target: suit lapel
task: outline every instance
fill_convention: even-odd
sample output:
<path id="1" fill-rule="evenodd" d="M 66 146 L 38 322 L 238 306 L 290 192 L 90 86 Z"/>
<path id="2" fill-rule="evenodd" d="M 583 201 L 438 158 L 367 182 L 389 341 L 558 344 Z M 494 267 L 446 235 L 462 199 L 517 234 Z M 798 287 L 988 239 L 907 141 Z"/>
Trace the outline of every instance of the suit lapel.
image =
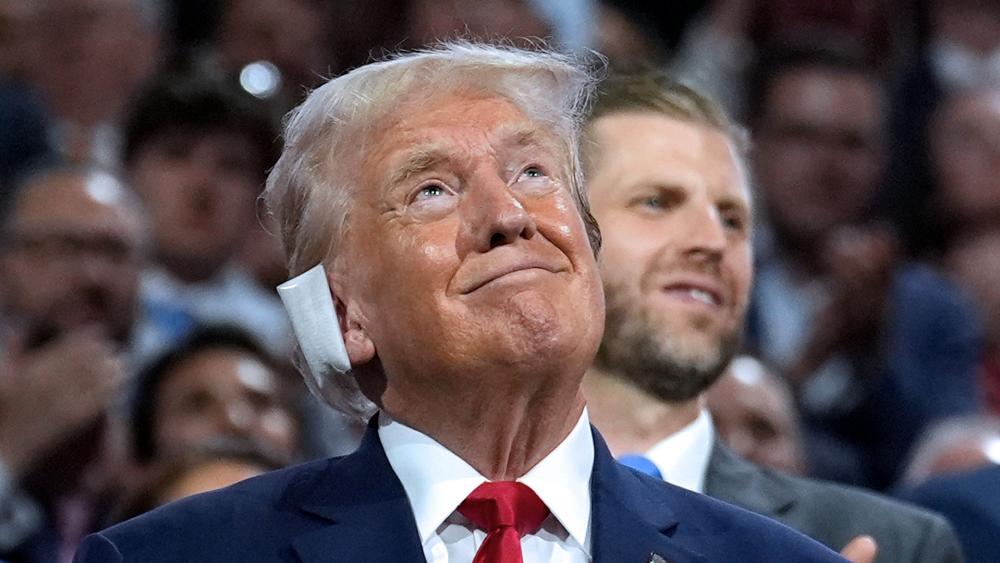
<path id="1" fill-rule="evenodd" d="M 292 540 L 293 548 L 303 563 L 326 563 L 332 560 L 360 561 L 422 561 L 424 556 L 409 502 L 402 486 L 386 458 L 374 424 L 370 424 L 359 449 L 351 455 L 331 461 L 323 471 L 290 487 L 283 500 L 285 506 L 308 513 L 326 521 L 325 525 L 302 534 Z M 595 458 L 591 481 L 592 503 L 592 555 L 595 562 L 647 563 L 651 561 L 675 563 L 705 563 L 705 558 L 681 545 L 671 537 L 683 523 L 669 505 L 669 496 L 664 496 L 658 483 L 651 483 L 615 462 L 599 434 L 594 430 Z"/>
<path id="2" fill-rule="evenodd" d="M 704 562 L 704 557 L 685 548 L 671 537 L 682 523 L 663 494 L 659 483 L 649 483 L 628 469 L 615 462 L 599 434 L 594 430 L 595 454 L 594 469 L 591 480 L 592 502 L 592 542 L 593 562 L 642 563 L 661 561 L 673 563 Z"/>
<path id="3" fill-rule="evenodd" d="M 345 457 L 331 461 L 327 468 L 316 476 L 292 487 L 286 495 L 287 503 L 303 511 L 328 521 L 326 525 L 300 535 L 293 540 L 293 547 L 303 563 L 327 563 L 331 561 L 422 561 L 424 556 L 410 505 L 403 488 L 388 462 L 377 433 L 377 426 L 371 423 L 357 452 Z"/>
<path id="4" fill-rule="evenodd" d="M 762 469 L 744 460 L 716 440 L 709 462 L 705 483 L 705 491 L 707 495 L 744 508 L 759 514 L 773 518 L 777 517 L 791 509 L 798 500 L 796 492 L 770 479 Z"/>

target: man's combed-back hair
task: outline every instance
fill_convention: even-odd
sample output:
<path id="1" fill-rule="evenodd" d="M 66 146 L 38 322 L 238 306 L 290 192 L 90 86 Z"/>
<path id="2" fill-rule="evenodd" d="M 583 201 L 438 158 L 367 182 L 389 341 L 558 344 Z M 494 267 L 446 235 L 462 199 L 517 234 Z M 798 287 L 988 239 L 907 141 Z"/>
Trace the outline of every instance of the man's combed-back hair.
<path id="1" fill-rule="evenodd" d="M 663 71 L 645 69 L 613 73 L 599 85 L 588 119 L 588 123 L 607 115 L 617 113 L 650 112 L 719 130 L 729 138 L 740 153 L 746 152 L 747 138 L 745 131 L 731 120 L 721 105 L 707 96 L 677 81 Z"/>
<path id="2" fill-rule="evenodd" d="M 600 234 L 590 212 L 583 189 L 578 153 L 578 135 L 597 78 L 587 65 L 566 55 L 540 49 L 531 51 L 505 46 L 451 40 L 431 49 L 396 55 L 385 60 L 360 67 L 317 88 L 286 119 L 283 152 L 268 179 L 264 197 L 279 226 L 290 275 L 297 275 L 321 262 L 337 256 L 351 210 L 352 195 L 360 190 L 358 169 L 365 156 L 368 142 L 377 129 L 405 103 L 410 107 L 420 107 L 420 103 L 454 93 L 488 94 L 507 99 L 534 121 L 544 124 L 563 140 L 571 174 L 572 189 L 595 254 L 600 246 Z M 352 414 L 366 414 L 373 407 L 359 392 L 353 378 L 341 376 L 335 382 L 344 386 L 343 400 L 333 406 Z"/>

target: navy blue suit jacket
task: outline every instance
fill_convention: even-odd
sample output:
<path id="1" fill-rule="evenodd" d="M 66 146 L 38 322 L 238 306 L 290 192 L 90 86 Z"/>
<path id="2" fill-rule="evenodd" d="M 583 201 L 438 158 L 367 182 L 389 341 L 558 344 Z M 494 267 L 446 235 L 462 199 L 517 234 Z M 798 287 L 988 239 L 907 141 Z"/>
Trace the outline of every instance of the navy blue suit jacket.
<path id="1" fill-rule="evenodd" d="M 1000 561 L 1000 465 L 991 464 L 973 471 L 939 476 L 913 488 L 897 492 L 900 497 L 943 514 L 954 526 L 963 548 L 966 559 L 969 563 L 995 563 Z"/>
<path id="2" fill-rule="evenodd" d="M 198 495 L 166 506 L 88 537 L 76 555 L 76 563 L 241 562 L 289 562 L 312 563 L 349 562 L 419 562 L 425 560 L 406 493 L 388 462 L 374 426 L 370 427 L 357 452 L 343 457 L 317 461 L 253 478 L 222 490 Z M 595 462 L 592 478 L 592 560 L 601 563 L 693 562 L 792 563 L 844 561 L 830 550 L 778 523 L 702 495 L 695 494 L 635 472 L 616 463 L 595 430 Z"/>

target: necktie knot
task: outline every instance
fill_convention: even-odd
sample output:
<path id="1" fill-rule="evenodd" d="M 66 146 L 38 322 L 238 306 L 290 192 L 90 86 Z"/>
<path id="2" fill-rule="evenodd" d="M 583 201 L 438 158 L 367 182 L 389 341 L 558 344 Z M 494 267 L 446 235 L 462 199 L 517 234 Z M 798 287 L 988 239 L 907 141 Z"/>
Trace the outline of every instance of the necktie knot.
<path id="1" fill-rule="evenodd" d="M 458 508 L 459 512 L 474 524 L 488 533 L 504 528 L 512 528 L 517 531 L 519 537 L 537 532 L 550 511 L 532 489 L 520 482 L 506 481 L 484 483 L 475 489 Z"/>

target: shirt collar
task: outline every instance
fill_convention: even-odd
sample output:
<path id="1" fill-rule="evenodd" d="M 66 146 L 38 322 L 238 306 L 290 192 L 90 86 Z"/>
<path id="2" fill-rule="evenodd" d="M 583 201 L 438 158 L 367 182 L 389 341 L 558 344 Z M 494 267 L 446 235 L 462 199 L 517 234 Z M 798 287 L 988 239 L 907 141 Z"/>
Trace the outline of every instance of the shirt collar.
<path id="1" fill-rule="evenodd" d="M 703 408 L 697 418 L 679 431 L 674 433 L 655 445 L 645 454 L 660 471 L 665 481 L 692 491 L 704 493 L 704 483 L 714 438 L 714 428 L 709 414 Z"/>
<path id="2" fill-rule="evenodd" d="M 575 541 L 589 552 L 590 540 L 589 536 L 591 509 L 590 480 L 594 463 L 594 444 L 590 426 L 588 413 L 585 408 L 574 429 L 555 449 L 518 480 L 529 486 L 538 495 Z"/>
<path id="3" fill-rule="evenodd" d="M 469 494 L 487 479 L 461 458 L 430 437 L 391 418 L 384 411 L 379 414 L 379 436 L 390 465 L 400 480 L 410 502 L 422 544 L 426 544 L 440 526 Z M 518 480 L 530 487 L 541 499 L 573 539 L 588 550 L 591 509 L 590 478 L 593 469 L 594 449 L 588 414 L 585 408 L 572 431 L 555 449 Z"/>

